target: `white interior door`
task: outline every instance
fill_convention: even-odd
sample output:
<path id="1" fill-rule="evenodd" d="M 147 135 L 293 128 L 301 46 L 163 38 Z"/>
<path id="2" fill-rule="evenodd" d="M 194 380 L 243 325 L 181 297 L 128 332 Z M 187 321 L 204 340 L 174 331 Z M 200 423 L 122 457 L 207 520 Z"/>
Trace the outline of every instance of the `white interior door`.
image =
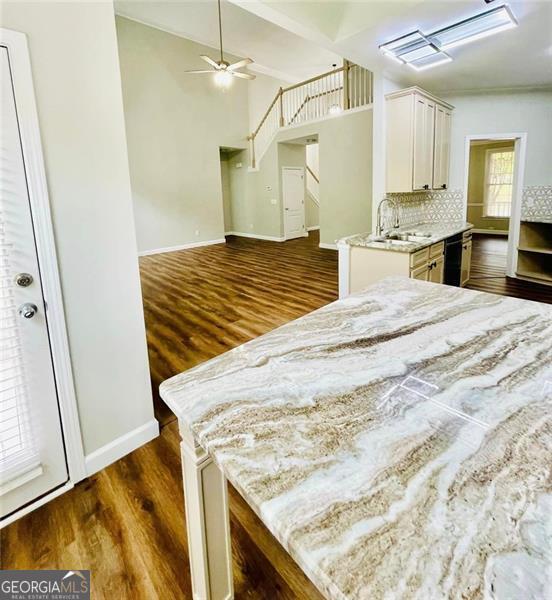
<path id="1" fill-rule="evenodd" d="M 0 518 L 5 517 L 69 480 L 68 475 L 48 330 L 29 196 L 9 56 L 6 47 L 0 45 L 1 112 L 0 145 L 0 335 L 1 342 L 0 359 Z"/>
<path id="2" fill-rule="evenodd" d="M 284 167 L 282 171 L 282 191 L 284 211 L 284 234 L 286 240 L 304 236 L 305 232 L 305 185 L 304 172 L 303 168 Z"/>

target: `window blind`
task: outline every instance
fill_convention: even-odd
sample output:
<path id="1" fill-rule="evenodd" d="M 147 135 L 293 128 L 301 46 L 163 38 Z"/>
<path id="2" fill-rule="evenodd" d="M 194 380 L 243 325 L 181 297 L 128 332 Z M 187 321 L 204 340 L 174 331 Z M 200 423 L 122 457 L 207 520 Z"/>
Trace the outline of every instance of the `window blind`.
<path id="1" fill-rule="evenodd" d="M 0 494 L 11 488 L 10 483 L 34 469 L 40 465 L 40 457 L 33 433 L 30 415 L 28 391 L 25 383 L 26 379 L 22 340 L 15 296 L 14 270 L 11 264 L 15 247 L 8 238 L 7 212 L 9 214 L 10 190 L 9 163 L 5 148 L 0 148 L 1 157 L 2 191 L 2 203 L 0 209 Z"/>

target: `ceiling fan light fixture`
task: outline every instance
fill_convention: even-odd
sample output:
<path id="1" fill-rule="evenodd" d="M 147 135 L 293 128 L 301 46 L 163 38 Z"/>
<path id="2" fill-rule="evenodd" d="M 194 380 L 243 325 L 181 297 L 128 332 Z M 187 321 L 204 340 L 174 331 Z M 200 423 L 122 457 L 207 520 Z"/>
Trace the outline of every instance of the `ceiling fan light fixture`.
<path id="1" fill-rule="evenodd" d="M 232 73 L 225 69 L 223 70 L 219 70 L 214 73 L 214 81 L 216 86 L 220 88 L 225 89 L 229 88 L 232 83 L 233 78 Z"/>

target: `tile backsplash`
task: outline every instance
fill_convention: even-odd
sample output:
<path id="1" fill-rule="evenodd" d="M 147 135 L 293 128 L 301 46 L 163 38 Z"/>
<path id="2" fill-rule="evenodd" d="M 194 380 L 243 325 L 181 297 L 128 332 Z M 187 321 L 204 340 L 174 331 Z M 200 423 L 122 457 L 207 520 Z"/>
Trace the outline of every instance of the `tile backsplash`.
<path id="1" fill-rule="evenodd" d="M 413 225 L 419 223 L 449 222 L 463 220 L 464 214 L 463 192 L 459 190 L 448 190 L 444 191 L 435 191 L 398 194 L 387 194 L 399 203 L 399 217 L 401 226 Z M 392 215 L 389 209 L 384 216 L 385 228 L 392 227 Z"/>
<path id="2" fill-rule="evenodd" d="M 399 218 L 401 226 L 408 226 L 423 222 L 427 223 L 460 221 L 465 219 L 465 210 L 464 195 L 461 189 L 454 190 L 388 194 L 387 196 L 399 202 Z M 552 185 L 546 186 L 528 186 L 523 189 L 521 219 L 552 219 Z M 392 211 L 386 205 L 383 217 L 385 230 L 393 227 Z"/>
<path id="3" fill-rule="evenodd" d="M 546 186 L 528 186 L 523 189 L 521 216 L 522 219 L 537 219 L 541 218 L 550 220 L 552 217 L 552 185 Z"/>

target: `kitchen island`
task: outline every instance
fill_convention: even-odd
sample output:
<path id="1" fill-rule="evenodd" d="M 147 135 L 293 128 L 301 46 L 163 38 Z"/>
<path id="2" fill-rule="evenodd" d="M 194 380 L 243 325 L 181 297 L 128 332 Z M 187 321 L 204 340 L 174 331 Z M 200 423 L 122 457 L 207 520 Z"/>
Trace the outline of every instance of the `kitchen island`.
<path id="1" fill-rule="evenodd" d="M 391 278 L 323 308 L 162 383 L 160 394 L 179 418 L 194 597 L 215 600 L 232 597 L 226 477 L 326 597 L 334 599 L 423 598 L 545 598 L 552 585 L 550 578 L 552 489 L 551 476 L 552 429 L 552 306 L 403 278 Z"/>

